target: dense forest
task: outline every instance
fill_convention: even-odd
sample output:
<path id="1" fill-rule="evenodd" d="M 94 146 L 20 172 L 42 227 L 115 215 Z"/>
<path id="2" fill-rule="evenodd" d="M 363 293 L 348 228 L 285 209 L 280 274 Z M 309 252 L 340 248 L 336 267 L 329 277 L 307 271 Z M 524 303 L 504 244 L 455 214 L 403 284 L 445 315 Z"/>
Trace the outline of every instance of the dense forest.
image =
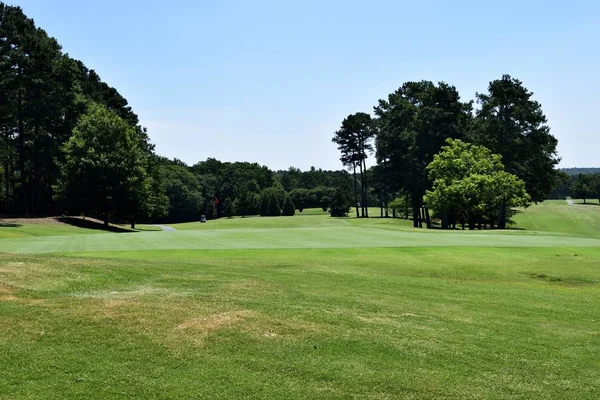
<path id="1" fill-rule="evenodd" d="M 519 80 L 507 75 L 491 82 L 485 92 L 475 94 L 475 101 L 462 101 L 456 87 L 442 82 L 407 82 L 375 104 L 372 115 L 361 111 L 345 118 L 331 139 L 339 148 L 345 170 L 325 171 L 314 167 L 305 172 L 293 167 L 277 171 L 253 162 L 223 162 L 210 158 L 192 165 L 157 155 L 148 135 L 125 98 L 84 64 L 63 52 L 60 44 L 26 17 L 20 8 L 0 4 L 0 207 L 2 214 L 55 215 L 63 214 L 93 216 L 108 221 L 161 221 L 176 222 L 196 220 L 203 214 L 210 218 L 255 215 L 292 215 L 306 208 L 320 207 L 335 216 L 345 216 L 353 206 L 357 217 L 369 217 L 369 207 L 380 207 L 380 215 L 412 219 L 416 228 L 437 222 L 443 227 L 505 227 L 513 208 L 575 191 L 593 193 L 591 180 L 578 189 L 576 180 L 555 169 L 559 159 L 556 152 L 557 140 L 552 136 L 541 106 Z"/>
<path id="2" fill-rule="evenodd" d="M 189 166 L 177 159 L 169 160 L 156 154 L 147 133 L 126 100 L 117 90 L 101 80 L 96 72 L 63 52 L 59 43 L 25 15 L 21 9 L 0 3 L 0 179 L 1 213 L 6 214 L 53 215 L 65 213 L 94 216 L 102 219 L 133 222 L 137 220 L 178 221 L 195 220 L 203 213 L 211 217 L 224 215 L 224 205 L 232 203 L 227 212 L 240 215 L 258 214 L 262 190 L 273 187 L 280 195 L 281 206 L 292 195 L 300 207 L 328 207 L 336 187 L 349 186 L 349 175 L 344 171 L 325 171 L 313 168 L 303 172 L 294 168 L 284 171 L 272 171 L 258 164 L 245 162 L 226 163 L 211 159 Z"/>

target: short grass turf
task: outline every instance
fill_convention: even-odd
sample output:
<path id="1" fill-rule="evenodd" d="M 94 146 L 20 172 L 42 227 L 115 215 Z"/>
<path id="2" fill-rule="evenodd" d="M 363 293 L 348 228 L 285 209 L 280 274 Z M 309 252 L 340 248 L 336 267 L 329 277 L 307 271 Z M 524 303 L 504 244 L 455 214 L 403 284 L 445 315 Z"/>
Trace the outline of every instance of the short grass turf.
<path id="1" fill-rule="evenodd" d="M 345 219 L 341 220 L 315 215 L 289 218 L 220 220 L 211 228 L 207 223 L 176 232 L 153 232 L 1 238 L 0 244 L 0 311 L 0 399 L 101 399 L 350 398 L 395 399 L 399 398 L 552 399 L 598 399 L 600 392 L 600 249 L 596 238 L 567 232 L 431 232 L 407 228 L 405 221 Z M 563 203 L 566 224 L 580 224 L 579 208 Z M 520 217 L 532 212 L 547 219 L 543 208 L 528 208 Z M 197 248 L 199 242 L 213 243 Z M 560 203 L 543 207 L 562 207 Z"/>
<path id="2" fill-rule="evenodd" d="M 596 201 L 586 204 L 579 200 L 573 200 L 574 204 L 570 205 L 565 200 L 549 200 L 521 211 L 514 217 L 515 223 L 515 227 L 531 231 L 536 231 L 557 232 L 577 236 L 595 237 L 600 239 L 600 207 Z"/>

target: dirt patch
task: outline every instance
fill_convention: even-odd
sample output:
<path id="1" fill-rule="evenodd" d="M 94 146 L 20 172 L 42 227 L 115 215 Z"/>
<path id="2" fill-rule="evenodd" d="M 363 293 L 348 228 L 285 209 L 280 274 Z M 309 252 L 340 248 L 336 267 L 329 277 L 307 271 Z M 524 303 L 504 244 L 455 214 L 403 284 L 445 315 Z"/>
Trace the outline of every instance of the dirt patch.
<path id="1" fill-rule="evenodd" d="M 19 299 L 15 296 L 11 295 L 0 295 L 0 302 L 5 301 L 15 301 Z"/>
<path id="2" fill-rule="evenodd" d="M 236 325 L 242 322 L 256 313 L 248 310 L 239 310 L 237 311 L 230 311 L 188 319 L 180 323 L 176 328 L 177 330 L 190 332 L 198 334 L 205 334 L 223 327 L 226 327 Z"/>

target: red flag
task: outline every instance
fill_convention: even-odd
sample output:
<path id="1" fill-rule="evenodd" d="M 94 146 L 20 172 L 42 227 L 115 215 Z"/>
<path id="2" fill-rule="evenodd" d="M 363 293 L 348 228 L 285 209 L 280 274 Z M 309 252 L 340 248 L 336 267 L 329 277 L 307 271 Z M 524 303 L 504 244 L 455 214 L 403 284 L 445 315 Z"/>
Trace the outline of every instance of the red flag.
<path id="1" fill-rule="evenodd" d="M 217 205 L 219 204 L 219 201 L 217 197 L 215 195 L 214 198 L 214 204 Z"/>

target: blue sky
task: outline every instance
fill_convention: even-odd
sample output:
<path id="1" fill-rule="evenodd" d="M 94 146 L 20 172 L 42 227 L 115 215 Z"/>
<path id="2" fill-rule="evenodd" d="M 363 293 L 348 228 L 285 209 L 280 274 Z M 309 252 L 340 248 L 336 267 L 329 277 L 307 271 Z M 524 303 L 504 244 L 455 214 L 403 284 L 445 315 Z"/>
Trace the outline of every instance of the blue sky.
<path id="1" fill-rule="evenodd" d="M 484 92 L 489 82 L 507 73 L 521 80 L 543 107 L 554 135 L 558 138 L 562 167 L 600 166 L 600 2 L 594 1 L 389 1 L 234 1 L 174 0 L 170 1 L 108 0 L 91 2 L 78 0 L 11 0 L 7 3 L 21 6 L 27 15 L 61 43 L 65 52 L 85 63 L 129 100 L 160 154 L 192 163 L 212 157 L 225 161 L 255 161 L 275 169 L 321 167 L 325 169 L 341 169 L 338 152 L 330 138 L 346 115 L 359 111 L 371 112 L 378 99 L 397 89 L 406 80 L 444 81 L 456 86 L 464 100 L 473 99 L 476 92 Z"/>

